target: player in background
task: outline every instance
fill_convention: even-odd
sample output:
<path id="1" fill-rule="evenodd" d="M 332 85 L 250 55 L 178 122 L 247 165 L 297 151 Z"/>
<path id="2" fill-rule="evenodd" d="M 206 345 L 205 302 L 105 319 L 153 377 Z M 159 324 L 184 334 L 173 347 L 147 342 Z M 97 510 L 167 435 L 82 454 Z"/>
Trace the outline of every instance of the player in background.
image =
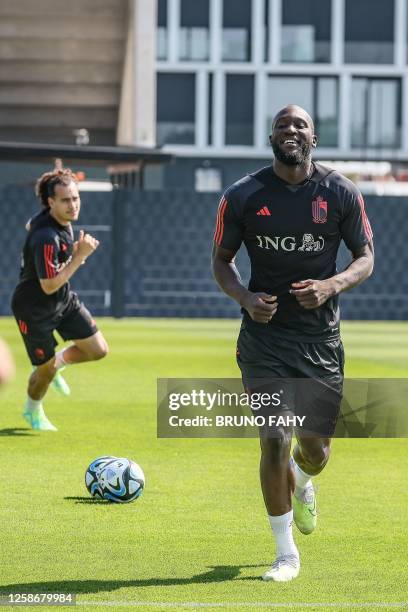
<path id="1" fill-rule="evenodd" d="M 226 190 L 219 204 L 213 250 L 213 273 L 221 289 L 242 307 L 243 319 L 237 346 L 237 358 L 245 387 L 250 389 L 253 380 L 282 379 L 307 379 L 312 382 L 325 380 L 337 399 L 332 403 L 312 406 L 327 418 L 329 426 L 323 435 L 318 428 L 313 436 L 296 429 L 297 444 L 290 457 L 292 431 L 278 430 L 275 438 L 260 431 L 260 479 L 265 504 L 276 545 L 276 559 L 264 576 L 264 580 L 287 581 L 297 577 L 300 567 L 300 556 L 291 532 L 293 519 L 302 533 L 310 534 L 316 526 L 316 498 L 311 478 L 321 472 L 329 459 L 331 439 L 339 411 L 342 390 L 344 357 L 339 328 L 338 294 L 357 286 L 370 276 L 373 268 L 372 232 L 364 208 L 363 198 L 353 183 L 335 171 L 312 161 L 312 152 L 317 143 L 313 121 L 304 109 L 292 104 L 280 110 L 273 120 L 270 142 L 274 153 L 273 164 L 241 179 Z M 251 278 L 247 289 L 241 282 L 234 258 L 243 241 L 251 262 Z M 352 254 L 352 261 L 345 271 L 338 273 L 336 269 L 336 255 L 342 239 Z M 293 406 L 301 411 L 302 399 Z"/>
<path id="2" fill-rule="evenodd" d="M 12 356 L 8 347 L 6 343 L 0 338 L 0 386 L 7 382 L 13 377 L 15 373 L 14 362 Z"/>
<path id="3" fill-rule="evenodd" d="M 12 309 L 29 357 L 34 368 L 28 382 L 28 393 L 23 412 L 23 416 L 33 429 L 57 431 L 44 413 L 42 401 L 52 380 L 63 394 L 69 394 L 69 389 L 57 370 L 68 365 L 100 359 L 106 355 L 108 350 L 107 344 L 89 312 L 70 289 L 69 280 L 90 255 L 94 253 L 100 243 L 95 238 L 81 230 L 75 243 L 71 223 L 78 220 L 81 205 L 76 176 L 68 169 L 63 168 L 61 162 L 57 160 L 55 169 L 42 175 L 37 181 L 36 192 L 43 209 L 27 223 L 28 234 L 23 249 L 20 280 L 12 296 Z M 72 340 L 72 344 L 55 354 L 56 340 L 54 336 L 56 330 L 64 340 Z"/>

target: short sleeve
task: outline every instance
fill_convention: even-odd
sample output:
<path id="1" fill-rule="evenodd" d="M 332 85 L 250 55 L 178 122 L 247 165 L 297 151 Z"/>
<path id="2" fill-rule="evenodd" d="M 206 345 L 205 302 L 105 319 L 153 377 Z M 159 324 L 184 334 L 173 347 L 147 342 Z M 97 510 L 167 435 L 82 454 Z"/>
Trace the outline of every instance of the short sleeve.
<path id="1" fill-rule="evenodd" d="M 346 192 L 343 210 L 343 216 L 340 227 L 341 235 L 346 245 L 350 251 L 354 252 L 370 242 L 374 236 L 365 209 L 365 205 L 363 197 L 359 191 L 355 188 Z"/>
<path id="2" fill-rule="evenodd" d="M 237 212 L 234 208 L 234 203 L 232 195 L 227 194 L 222 196 L 219 204 L 214 235 L 214 242 L 221 247 L 230 250 L 237 251 L 241 245 L 243 238 L 243 227 L 242 220 L 239 219 Z"/>
<path id="3" fill-rule="evenodd" d="M 32 239 L 32 244 L 34 251 L 34 258 L 35 266 L 39 279 L 47 279 L 54 278 L 58 272 L 58 254 L 59 250 L 58 245 L 58 238 L 52 231 L 36 231 Z"/>

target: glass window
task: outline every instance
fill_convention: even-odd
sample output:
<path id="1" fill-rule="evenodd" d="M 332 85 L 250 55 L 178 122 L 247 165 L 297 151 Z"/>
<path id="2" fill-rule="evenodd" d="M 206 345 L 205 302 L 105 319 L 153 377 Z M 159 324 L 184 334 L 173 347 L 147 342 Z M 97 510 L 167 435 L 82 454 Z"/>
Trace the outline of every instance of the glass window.
<path id="1" fill-rule="evenodd" d="M 268 110 L 267 125 L 267 135 L 271 130 L 272 119 L 279 110 L 289 104 L 296 104 L 304 108 L 314 120 L 316 133 L 318 137 L 319 145 L 325 147 L 337 147 L 338 139 L 338 78 L 329 76 L 325 77 L 306 76 L 302 77 L 282 76 L 270 76 L 268 82 L 266 106 Z"/>
<path id="2" fill-rule="evenodd" d="M 157 140 L 159 145 L 168 143 L 175 144 L 194 144 L 195 140 L 195 74 L 171 73 L 159 73 L 157 76 Z"/>
<path id="3" fill-rule="evenodd" d="M 225 141 L 227 145 L 253 145 L 254 85 L 254 77 L 251 75 L 237 75 L 227 75 L 226 88 L 226 134 Z"/>
<path id="4" fill-rule="evenodd" d="M 167 18 L 167 0 L 158 0 L 157 11 L 157 21 L 156 44 L 156 55 L 158 60 L 163 60 L 167 59 L 168 47 L 168 41 Z"/>
<path id="5" fill-rule="evenodd" d="M 320 146 L 335 147 L 338 143 L 338 82 L 337 78 L 331 77 L 319 77 L 315 82 L 315 127 Z"/>
<path id="6" fill-rule="evenodd" d="M 251 33 L 251 0 L 224 0 L 223 5 L 223 21 L 222 44 L 222 59 L 228 61 L 250 61 Z"/>
<path id="7" fill-rule="evenodd" d="M 359 148 L 399 148 L 401 144 L 400 138 L 401 122 L 401 84 L 400 79 L 388 79 L 355 77 L 352 83 L 352 97 L 353 101 L 352 116 L 352 147 Z"/>
<path id="8" fill-rule="evenodd" d="M 200 0 L 198 3 L 193 0 L 181 0 L 180 10 L 181 12 L 180 16 L 181 20 L 180 27 L 179 52 L 179 58 L 182 60 L 193 60 L 198 61 L 203 60 L 207 60 L 209 56 L 209 0 Z"/>
<path id="9" fill-rule="evenodd" d="M 284 0 L 282 6 L 281 62 L 330 62 L 331 22 L 331 0 L 301 0 Z"/>
<path id="10" fill-rule="evenodd" d="M 346 0 L 345 39 L 345 63 L 393 63 L 394 12 L 394 0 Z"/>

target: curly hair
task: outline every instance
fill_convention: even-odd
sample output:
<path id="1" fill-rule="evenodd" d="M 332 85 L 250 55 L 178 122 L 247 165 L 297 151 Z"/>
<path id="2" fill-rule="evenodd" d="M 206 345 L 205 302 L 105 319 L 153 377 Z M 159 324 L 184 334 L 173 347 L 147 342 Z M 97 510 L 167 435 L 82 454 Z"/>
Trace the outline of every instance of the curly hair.
<path id="1" fill-rule="evenodd" d="M 61 159 L 55 159 L 55 166 L 53 171 L 44 173 L 37 181 L 35 192 L 40 201 L 42 206 L 49 209 L 48 198 L 55 196 L 55 185 L 69 185 L 73 180 L 76 184 L 78 181 L 76 174 L 72 172 L 72 170 L 68 168 L 64 168 Z"/>

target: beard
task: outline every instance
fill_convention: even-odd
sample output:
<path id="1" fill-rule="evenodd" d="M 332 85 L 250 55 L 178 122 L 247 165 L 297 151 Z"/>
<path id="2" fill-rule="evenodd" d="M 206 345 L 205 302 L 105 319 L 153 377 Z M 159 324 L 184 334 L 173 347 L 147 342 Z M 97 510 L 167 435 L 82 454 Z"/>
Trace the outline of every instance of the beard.
<path id="1" fill-rule="evenodd" d="M 312 148 L 310 144 L 306 143 L 302 144 L 297 150 L 293 151 L 284 151 L 278 143 L 274 142 L 271 146 L 275 157 L 282 163 L 289 166 L 297 166 L 302 165 L 305 161 L 311 157 L 311 152 Z"/>

